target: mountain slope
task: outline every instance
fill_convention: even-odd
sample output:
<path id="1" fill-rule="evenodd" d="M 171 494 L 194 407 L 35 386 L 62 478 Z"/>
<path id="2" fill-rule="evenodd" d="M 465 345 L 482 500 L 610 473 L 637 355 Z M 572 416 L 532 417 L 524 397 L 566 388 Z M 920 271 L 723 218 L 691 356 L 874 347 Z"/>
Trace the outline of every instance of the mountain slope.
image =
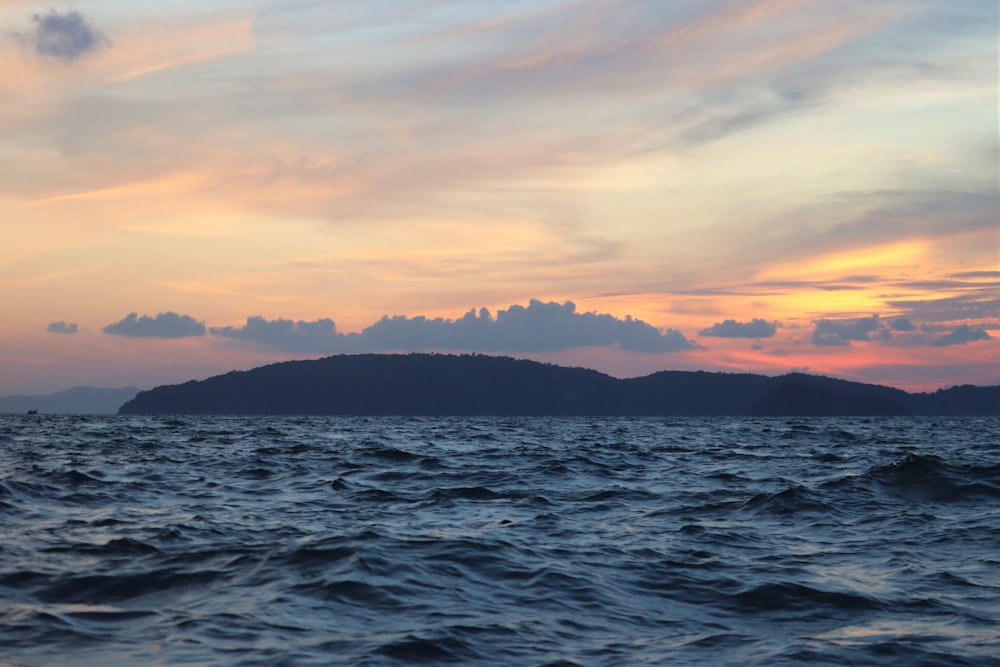
<path id="1" fill-rule="evenodd" d="M 41 414 L 115 414 L 122 405 L 136 396 L 140 390 L 132 386 L 120 388 L 78 387 L 47 395 L 14 396 L 0 397 L 0 413 L 13 414 L 36 410 Z"/>
<path id="2" fill-rule="evenodd" d="M 337 355 L 317 360 L 285 362 L 142 392 L 121 407 L 120 414 L 481 415 L 594 415 L 655 416 L 1000 414 L 1000 387 L 973 387 L 916 395 L 892 388 L 802 374 L 773 377 L 749 374 L 666 371 L 639 378 L 620 380 L 596 371 L 486 355 L 386 354 Z"/>

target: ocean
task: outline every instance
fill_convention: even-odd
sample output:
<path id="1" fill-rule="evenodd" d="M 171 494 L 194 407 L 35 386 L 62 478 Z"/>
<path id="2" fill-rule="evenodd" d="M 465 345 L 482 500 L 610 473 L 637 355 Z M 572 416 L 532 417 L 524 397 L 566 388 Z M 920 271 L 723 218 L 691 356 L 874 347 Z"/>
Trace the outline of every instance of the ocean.
<path id="1" fill-rule="evenodd" d="M 397 665 L 436 664 L 525 666 L 738 665 L 1000 665 L 1000 418 L 863 418 L 437 418 L 16 416 L 0 418 L 0 666 L 263 665 Z"/>

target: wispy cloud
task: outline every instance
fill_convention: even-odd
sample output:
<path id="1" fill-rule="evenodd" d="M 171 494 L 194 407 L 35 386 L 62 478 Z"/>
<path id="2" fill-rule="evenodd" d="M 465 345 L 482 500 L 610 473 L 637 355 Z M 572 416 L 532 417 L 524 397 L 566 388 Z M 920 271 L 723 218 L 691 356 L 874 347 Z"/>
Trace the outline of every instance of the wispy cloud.
<path id="1" fill-rule="evenodd" d="M 115 62 L 116 70 L 108 75 L 114 83 L 132 82 L 144 77 L 198 64 L 204 64 L 224 56 L 244 52 L 252 45 L 254 15 L 246 15 L 233 18 L 208 18 L 185 25 L 171 26 L 146 26 L 145 34 L 131 36 L 127 43 L 123 40 L 122 47 L 129 49 L 129 59 Z"/>
<path id="2" fill-rule="evenodd" d="M 985 2 L 933 0 L 508 0 L 288 1 L 264 3 L 86 3 L 87 16 L 49 1 L 2 3 L 2 23 L 21 32 L 0 41 L 0 208 L 18 220 L 0 254 L 0 289 L 15 308 L 10 330 L 34 342 L 41 325 L 87 305 L 103 317 L 79 330 L 97 330 L 141 301 L 205 314 L 218 333 L 161 349 L 272 359 L 289 352 L 389 349 L 545 350 L 587 344 L 534 356 L 601 356 L 639 367 L 653 357 L 628 350 L 671 350 L 664 364 L 778 370 L 777 362 L 833 370 L 864 364 L 965 364 L 995 352 L 1000 324 L 996 260 L 996 8 Z M 107 327 L 120 335 L 205 335 L 200 321 L 172 330 L 162 318 L 135 315 Z M 51 335 L 40 339 L 53 348 L 89 344 L 122 350 L 121 339 Z M 963 325 L 994 337 L 965 344 L 926 346 Z M 487 304 L 494 313 L 461 317 L 470 304 Z M 681 331 L 705 336 L 699 349 Z"/>
<path id="3" fill-rule="evenodd" d="M 1000 300 L 995 289 L 982 289 L 968 288 L 966 293 L 937 298 L 887 299 L 887 305 L 903 312 L 909 319 L 919 322 L 943 324 L 970 321 L 1000 327 Z"/>

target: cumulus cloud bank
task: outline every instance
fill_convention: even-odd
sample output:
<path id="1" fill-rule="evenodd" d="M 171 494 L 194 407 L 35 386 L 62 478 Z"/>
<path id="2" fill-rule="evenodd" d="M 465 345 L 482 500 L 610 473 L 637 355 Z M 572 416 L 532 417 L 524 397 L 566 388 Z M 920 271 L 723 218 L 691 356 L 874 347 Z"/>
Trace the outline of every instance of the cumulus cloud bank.
<path id="1" fill-rule="evenodd" d="M 55 58 L 69 64 L 86 55 L 97 51 L 110 44 L 110 40 L 102 33 L 89 23 L 87 19 L 77 11 L 73 10 L 62 13 L 52 10 L 47 14 L 36 14 L 31 18 L 35 24 L 34 30 L 27 34 L 20 34 L 21 41 L 41 56 Z"/>
<path id="2" fill-rule="evenodd" d="M 852 319 L 833 320 L 829 319 L 820 319 L 817 323 L 812 338 L 813 344 L 821 346 L 849 346 L 851 341 L 863 341 L 870 340 L 871 334 L 876 334 L 877 338 L 884 340 L 891 338 L 891 333 L 883 327 L 878 315 L 874 314 L 869 317 Z"/>
<path id="3" fill-rule="evenodd" d="M 972 342 L 983 340 L 990 340 L 993 338 L 982 328 L 973 328 L 968 325 L 963 324 L 954 329 L 953 331 L 938 338 L 931 342 L 930 345 L 937 346 L 963 345 Z"/>
<path id="4" fill-rule="evenodd" d="M 49 333 L 70 334 L 75 334 L 79 332 L 78 325 L 75 323 L 68 323 L 64 321 L 57 321 L 49 324 L 46 329 Z"/>
<path id="5" fill-rule="evenodd" d="M 105 326 L 102 331 L 107 334 L 130 337 L 163 338 L 176 338 L 204 336 L 206 332 L 205 324 L 187 315 L 182 315 L 172 312 L 165 312 L 152 317 L 144 315 L 140 317 L 135 313 L 131 313 L 118 322 Z"/>
<path id="6" fill-rule="evenodd" d="M 331 319 L 323 319 L 312 322 L 250 317 L 243 326 L 210 328 L 212 335 L 257 342 L 289 351 L 327 353 L 442 350 L 492 352 L 550 352 L 589 346 L 617 346 L 621 349 L 640 352 L 673 352 L 700 348 L 673 328 L 662 331 L 642 321 L 629 317 L 619 319 L 607 314 L 579 313 L 572 302 L 559 303 L 531 300 L 528 306 L 513 305 L 494 316 L 486 309 L 471 310 L 462 317 L 454 320 L 440 318 L 385 316 L 359 333 L 339 333 Z"/>
<path id="7" fill-rule="evenodd" d="M 698 332 L 700 336 L 731 338 L 764 338 L 773 337 L 776 332 L 776 324 L 755 317 L 749 322 L 743 323 L 730 319 L 724 320 Z"/>

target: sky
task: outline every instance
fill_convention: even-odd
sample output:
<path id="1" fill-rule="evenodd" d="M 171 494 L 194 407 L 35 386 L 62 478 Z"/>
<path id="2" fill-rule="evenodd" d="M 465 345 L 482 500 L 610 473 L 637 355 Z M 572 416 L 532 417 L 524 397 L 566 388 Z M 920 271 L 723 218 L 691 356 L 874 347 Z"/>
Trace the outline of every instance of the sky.
<path id="1" fill-rule="evenodd" d="M 79 385 L 148 388 L 279 361 L 358 352 L 484 352 L 592 368 L 623 378 L 670 370 L 821 374 L 924 392 L 958 384 L 1000 384 L 1000 207 L 998 161 L 998 6 L 995 0 L 351 0 L 74 1 L 70 4 L 0 0 L 0 308 L 0 395 L 48 393 Z"/>

